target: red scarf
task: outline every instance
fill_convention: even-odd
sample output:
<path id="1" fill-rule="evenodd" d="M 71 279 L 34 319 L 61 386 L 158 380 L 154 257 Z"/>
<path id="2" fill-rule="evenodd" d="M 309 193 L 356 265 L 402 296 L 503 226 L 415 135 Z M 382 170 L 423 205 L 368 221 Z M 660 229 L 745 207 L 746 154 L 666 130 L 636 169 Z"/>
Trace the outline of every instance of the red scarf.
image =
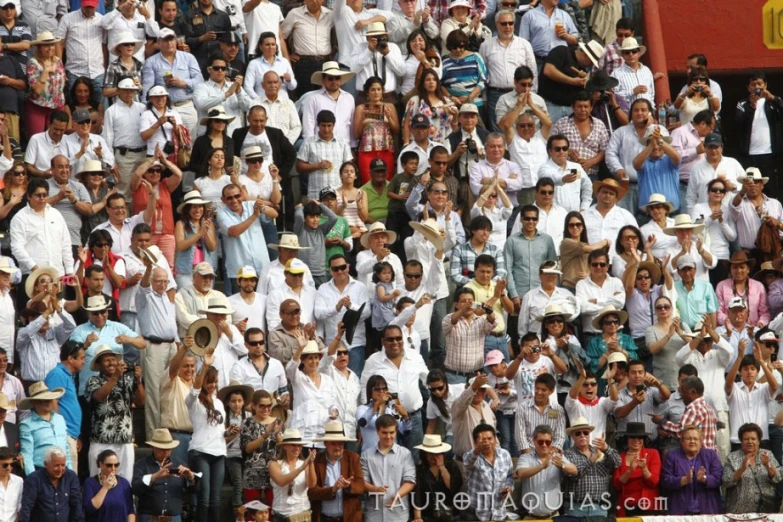
<path id="1" fill-rule="evenodd" d="M 126 287 L 126 281 L 124 278 L 121 288 L 116 288 L 112 286 L 112 298 L 115 300 L 117 317 L 119 319 L 121 314 L 119 302 L 119 290 Z M 118 256 L 109 251 L 107 255 L 108 259 L 108 263 L 113 269 L 115 266 L 117 261 L 121 259 L 121 256 Z M 84 271 L 95 263 L 92 252 L 88 251 L 87 259 L 84 265 Z M 86 295 L 87 289 L 87 283 L 86 278 L 83 278 L 82 285 L 83 294 Z"/>
<path id="2" fill-rule="evenodd" d="M 596 406 L 601 398 L 597 396 L 593 399 L 589 400 L 585 398 L 580 394 L 577 398 L 580 403 L 589 406 Z"/>

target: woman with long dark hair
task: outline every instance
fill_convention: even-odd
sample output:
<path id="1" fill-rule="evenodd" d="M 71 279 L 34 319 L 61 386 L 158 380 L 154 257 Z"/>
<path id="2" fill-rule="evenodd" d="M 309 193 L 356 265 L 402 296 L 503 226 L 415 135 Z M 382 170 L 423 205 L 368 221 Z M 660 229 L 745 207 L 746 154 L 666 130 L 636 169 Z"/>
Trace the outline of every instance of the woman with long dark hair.
<path id="1" fill-rule="evenodd" d="M 108 449 L 101 452 L 97 457 L 99 472 L 96 476 L 87 478 L 84 484 L 84 508 L 86 520 L 92 522 L 132 522 L 136 519 L 131 486 L 128 480 L 118 474 L 119 458 L 114 451 Z"/>
<path id="2" fill-rule="evenodd" d="M 588 243 L 585 221 L 580 212 L 572 211 L 567 214 L 564 224 L 564 238 L 561 244 L 560 251 L 561 269 L 563 273 L 562 280 L 562 286 L 575 292 L 576 283 L 588 276 L 588 256 L 593 250 L 608 249 L 611 245 L 610 239 L 606 239 L 592 245 Z"/>
<path id="3" fill-rule="evenodd" d="M 406 42 L 406 46 L 408 53 L 405 62 L 405 73 L 403 77 L 400 92 L 404 95 L 404 99 L 416 93 L 415 89 L 424 70 L 429 69 L 435 70 L 439 79 L 441 72 L 441 57 L 437 50 L 433 47 L 432 42 L 422 29 L 414 29 L 409 35 Z"/>
<path id="4" fill-rule="evenodd" d="M 362 445 L 364 449 L 377 446 L 378 440 L 375 423 L 380 416 L 387 414 L 399 416 L 401 412 L 397 409 L 397 405 L 407 414 L 397 400 L 391 398 L 385 378 L 380 375 L 374 375 L 369 378 L 366 388 L 367 403 L 359 405 L 356 412 L 356 418 L 362 434 Z M 406 421 L 401 421 L 398 426 L 398 434 L 405 433 Z"/>
<path id="5" fill-rule="evenodd" d="M 80 76 L 74 82 L 70 89 L 67 106 L 67 110 L 72 117 L 76 110 L 82 109 L 91 110 L 97 110 L 102 119 L 104 112 L 104 105 L 98 101 L 99 97 L 96 93 L 93 83 L 88 77 Z M 72 119 L 70 129 L 73 130 L 74 123 Z"/>
<path id="6" fill-rule="evenodd" d="M 232 182 L 226 171 L 226 152 L 222 148 L 217 148 L 209 151 L 199 167 L 199 174 L 194 181 L 194 186 L 201 194 L 202 198 L 210 202 L 218 210 L 224 206 L 221 199 L 223 188 Z"/>
<path id="7" fill-rule="evenodd" d="M 436 434 L 426 434 L 422 443 L 414 448 L 420 450 L 419 459 L 416 470 L 416 500 L 413 510 L 413 520 L 425 520 L 429 522 L 444 522 L 453 520 L 454 504 L 455 495 L 460 492 L 463 482 L 462 474 L 453 459 L 446 458 L 446 454 L 450 453 L 452 445 L 442 442 L 441 436 Z M 442 498 L 446 501 L 437 502 L 434 500 Z M 425 506 L 419 509 L 415 505 Z"/>
<path id="8" fill-rule="evenodd" d="M 175 225 L 176 254 L 175 259 L 175 278 L 179 287 L 186 288 L 192 284 L 192 270 L 194 266 L 203 261 L 208 261 L 212 267 L 217 266 L 217 239 L 216 226 L 212 219 L 206 215 L 206 206 L 209 202 L 203 199 L 198 191 L 192 191 L 185 194 L 183 202 L 176 208 L 180 218 Z"/>
<path id="9" fill-rule="evenodd" d="M 415 114 L 422 114 L 427 117 L 430 122 L 429 136 L 432 141 L 439 143 L 445 143 L 452 130 L 452 124 L 458 112 L 457 106 L 445 98 L 441 90 L 440 76 L 435 69 L 425 69 L 416 83 L 416 92 L 409 100 L 406 107 L 402 131 L 402 142 L 407 145 L 411 140 L 411 120 Z"/>
<path id="10" fill-rule="evenodd" d="M 710 80 L 706 67 L 701 66 L 697 66 L 690 69 L 690 71 L 687 75 L 687 87 L 684 93 L 680 93 L 674 100 L 674 106 L 679 112 L 679 125 L 686 125 L 691 122 L 698 112 L 708 109 L 716 113 L 720 110 L 720 101 L 717 96 L 714 96 L 710 89 Z"/>
<path id="11" fill-rule="evenodd" d="M 634 252 L 637 254 L 641 261 L 653 261 L 653 256 L 649 245 L 645 246 L 645 242 L 639 229 L 633 225 L 625 225 L 619 230 L 615 243 L 616 255 L 611 260 L 613 276 L 624 280 L 624 275 L 626 271 L 626 266 L 635 259 Z M 660 281 L 653 281 L 654 285 Z"/>
<path id="12" fill-rule="evenodd" d="M 359 142 L 357 159 L 362 183 L 366 183 L 370 178 L 370 162 L 378 158 L 383 159 L 387 167 L 387 179 L 391 179 L 394 168 L 394 138 L 399 131 L 399 121 L 395 107 L 393 103 L 384 102 L 383 95 L 384 82 L 380 77 L 370 76 L 362 87 L 368 101 L 356 107 L 353 128 L 354 136 Z"/>
<path id="13" fill-rule="evenodd" d="M 444 440 L 450 443 L 453 439 L 451 408 L 452 404 L 459 396 L 465 388 L 464 384 L 449 384 L 445 373 L 439 369 L 434 369 L 427 375 L 427 384 L 430 394 L 430 400 L 428 401 L 426 414 L 427 422 L 424 432 L 428 434 L 437 432 L 438 424 L 439 420 L 444 424 Z"/>
<path id="14" fill-rule="evenodd" d="M 229 123 L 235 118 L 226 114 L 223 106 L 212 107 L 205 119 L 200 122 L 206 127 L 206 132 L 194 140 L 191 155 L 191 160 L 187 169 L 199 175 L 210 152 L 215 149 L 222 149 L 225 154 L 225 164 L 227 172 L 231 175 L 234 163 L 234 143 L 227 130 Z M 238 171 L 233 173 L 239 175 Z"/>

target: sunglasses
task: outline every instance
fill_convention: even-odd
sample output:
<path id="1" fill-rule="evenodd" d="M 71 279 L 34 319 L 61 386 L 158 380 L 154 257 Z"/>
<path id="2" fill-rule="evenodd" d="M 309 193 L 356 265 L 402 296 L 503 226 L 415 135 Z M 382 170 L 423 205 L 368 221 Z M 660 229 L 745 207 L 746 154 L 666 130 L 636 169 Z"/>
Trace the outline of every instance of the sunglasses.
<path id="1" fill-rule="evenodd" d="M 446 161 L 440 161 L 432 160 L 433 163 L 438 166 L 444 166 L 448 165 L 448 162 Z"/>
<path id="2" fill-rule="evenodd" d="M 22 176 L 26 175 L 26 171 L 22 170 L 20 171 L 14 171 L 13 174 L 15 176 Z"/>
<path id="3" fill-rule="evenodd" d="M 539 218 L 538 217 L 530 216 L 523 216 L 522 219 L 524 221 L 532 221 L 534 222 L 539 220 Z"/>
<path id="4" fill-rule="evenodd" d="M 348 356 L 349 352 L 346 350 L 338 350 L 336 353 L 337 356 Z"/>
<path id="5" fill-rule="evenodd" d="M 434 194 L 440 194 L 444 195 L 448 193 L 447 189 L 431 189 L 430 192 Z"/>
<path id="6" fill-rule="evenodd" d="M 778 343 L 774 342 L 765 342 L 764 345 L 767 348 L 774 349 L 778 348 Z"/>
<path id="7" fill-rule="evenodd" d="M 728 191 L 725 189 L 710 188 L 709 191 L 711 193 L 717 193 L 724 194 Z"/>
<path id="8" fill-rule="evenodd" d="M 591 263 L 591 267 L 604 268 L 608 266 L 608 263 L 604 262 L 594 262 L 596 263 Z"/>
<path id="9" fill-rule="evenodd" d="M 636 280 L 647 280 L 651 279 L 651 277 L 650 275 L 640 274 L 636 276 Z"/>
<path id="10" fill-rule="evenodd" d="M 109 468 L 118 468 L 120 467 L 120 463 L 104 463 L 103 465 Z"/>
<path id="11" fill-rule="evenodd" d="M 697 77 L 695 77 L 691 80 L 694 82 L 700 81 L 701 82 L 707 82 L 707 77 L 701 76 Z"/>
<path id="12" fill-rule="evenodd" d="M 335 272 L 339 272 L 343 271 L 347 269 L 347 264 L 341 264 L 343 265 L 333 266 L 330 267 L 331 271 Z"/>
<path id="13" fill-rule="evenodd" d="M 247 158 L 246 161 L 249 164 L 263 163 L 263 158 Z"/>
<path id="14" fill-rule="evenodd" d="M 104 242 L 105 243 L 96 243 L 94 246 L 98 248 L 102 248 L 111 246 L 109 244 Z"/>
<path id="15" fill-rule="evenodd" d="M 579 431 L 575 431 L 574 434 L 576 436 L 589 436 L 590 432 L 591 431 L 585 430 L 581 430 Z"/>
<path id="16" fill-rule="evenodd" d="M 604 320 L 603 323 L 605 325 L 619 325 L 620 323 L 619 319 L 606 319 L 608 320 Z"/>
<path id="17" fill-rule="evenodd" d="M 248 345 L 256 347 L 257 346 L 261 346 L 265 345 L 265 341 L 263 340 L 258 340 L 254 341 L 247 341 L 247 343 Z"/>
<path id="18" fill-rule="evenodd" d="M 429 387 L 429 390 L 431 393 L 443 391 L 445 389 L 445 385 L 440 385 L 442 386 L 433 387 Z"/>
<path id="19" fill-rule="evenodd" d="M 383 392 L 388 391 L 388 387 L 384 386 L 373 387 L 373 391 L 379 391 Z"/>
<path id="20" fill-rule="evenodd" d="M 7 469 L 12 467 L 13 466 L 13 462 L 3 462 L 5 463 L 0 464 L 4 469 Z"/>
<path id="21" fill-rule="evenodd" d="M 569 229 L 571 227 L 582 228 L 583 226 L 584 225 L 580 222 L 571 222 L 573 223 L 569 223 L 568 225 Z"/>
<path id="22" fill-rule="evenodd" d="M 95 316 L 108 315 L 108 308 L 107 310 L 97 311 L 91 311 L 90 314 L 91 315 Z"/>
<path id="23" fill-rule="evenodd" d="M 148 173 L 153 173 L 160 174 L 162 171 L 162 169 L 154 168 L 152 168 L 147 170 Z"/>
<path id="24" fill-rule="evenodd" d="M 554 190 L 539 190 L 539 194 L 546 196 L 553 195 L 554 195 Z"/>
<path id="25" fill-rule="evenodd" d="M 293 316 L 296 315 L 301 315 L 301 309 L 297 309 L 287 312 L 283 312 L 287 315 Z"/>
<path id="26" fill-rule="evenodd" d="M 592 381 L 590 382 L 585 382 L 584 381 L 583 386 L 591 387 L 595 387 L 597 386 L 597 382 L 596 381 Z"/>
<path id="27" fill-rule="evenodd" d="M 547 323 L 545 324 L 560 323 L 564 323 L 564 319 L 561 317 L 556 317 L 554 318 L 550 318 L 545 321 Z"/>
<path id="28" fill-rule="evenodd" d="M 508 27 L 510 26 L 514 26 L 514 23 L 516 22 L 510 21 L 506 22 L 500 22 L 496 25 Z"/>
<path id="29" fill-rule="evenodd" d="M 257 406 L 259 408 L 270 408 L 272 407 L 272 403 L 258 403 Z"/>
<path id="30" fill-rule="evenodd" d="M 323 75 L 323 79 L 329 81 L 333 81 L 340 80 L 340 76 Z"/>
<path id="31" fill-rule="evenodd" d="M 565 146 L 553 146 L 553 148 L 552 148 L 554 152 L 566 152 L 569 150 L 569 146 L 567 145 Z"/>
<path id="32" fill-rule="evenodd" d="M 226 196 L 224 197 L 226 201 L 231 201 L 241 199 L 241 194 L 234 194 L 236 195 Z"/>
<path id="33" fill-rule="evenodd" d="M 422 277 L 422 274 L 418 274 L 406 273 L 403 275 L 408 278 L 414 279 L 418 279 Z"/>
<path id="34" fill-rule="evenodd" d="M 397 336 L 395 337 L 385 337 L 385 341 L 390 343 L 394 342 L 395 343 L 400 342 L 400 344 L 403 340 L 403 337 L 401 336 Z"/>
<path id="35" fill-rule="evenodd" d="M 672 306 L 667 304 L 662 304 L 664 305 L 656 305 L 655 308 L 657 310 L 663 310 L 661 311 L 669 310 L 673 307 Z"/>
<path id="36" fill-rule="evenodd" d="M 551 446 L 552 444 L 552 440 L 537 440 L 536 443 L 537 445 L 542 446 Z"/>
<path id="37" fill-rule="evenodd" d="M 622 53 L 624 55 L 628 55 L 635 54 L 639 53 L 639 49 L 633 49 L 629 50 L 623 50 Z"/>
<path id="38" fill-rule="evenodd" d="M 664 205 L 660 204 L 654 204 L 656 205 L 651 205 L 648 207 L 650 210 L 654 210 L 668 208 Z"/>
<path id="39" fill-rule="evenodd" d="M 228 67 L 224 66 L 213 66 L 210 68 L 214 71 L 220 71 L 218 72 L 226 71 Z"/>

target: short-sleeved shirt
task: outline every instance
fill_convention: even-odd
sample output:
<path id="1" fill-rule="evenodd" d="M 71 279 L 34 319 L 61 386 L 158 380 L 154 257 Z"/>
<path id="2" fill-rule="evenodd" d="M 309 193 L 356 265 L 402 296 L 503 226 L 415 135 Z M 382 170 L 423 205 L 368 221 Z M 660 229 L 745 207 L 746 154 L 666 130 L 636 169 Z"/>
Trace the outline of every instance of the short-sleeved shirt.
<path id="1" fill-rule="evenodd" d="M 110 392 L 107 398 L 99 402 L 94 400 L 92 394 L 108 382 L 108 378 L 102 374 L 92 377 L 88 380 L 85 392 L 86 398 L 92 404 L 91 429 L 91 441 L 104 444 L 125 444 L 133 442 L 133 430 L 131 410 L 131 405 L 136 389 L 135 379 L 132 373 L 122 375 Z"/>
<path id="2" fill-rule="evenodd" d="M 412 189 L 418 181 L 415 176 L 410 176 L 404 173 L 395 174 L 387 186 L 386 193 L 394 193 L 402 196 L 406 193 L 412 191 Z M 389 199 L 388 210 L 390 212 L 406 212 L 405 207 L 405 201 L 403 200 Z"/>
<path id="3" fill-rule="evenodd" d="M 543 74 L 539 75 L 539 92 L 546 100 L 558 105 L 567 106 L 571 106 L 574 94 L 582 89 L 581 88 L 558 82 L 550 78 Z M 563 74 L 569 77 L 576 77 L 577 73 L 571 67 L 579 69 L 579 65 L 576 59 L 575 51 L 567 46 L 558 46 L 551 50 L 546 59 L 546 64 L 550 64 Z"/>
<path id="4" fill-rule="evenodd" d="M 19 114 L 18 91 L 14 88 L 8 85 L 0 86 L 0 111 L 5 112 L 9 112 L 15 114 Z M 18 60 L 7 56 L 0 56 L 0 75 L 15 79 L 20 79 L 26 81 L 26 75 Z M 0 22 L 0 28 L 4 27 Z"/>
<path id="5" fill-rule="evenodd" d="M 90 203 L 91 199 L 89 193 L 84 185 L 77 181 L 69 180 L 68 186 L 73 192 L 77 201 L 73 204 L 67 199 L 63 199 L 54 205 L 54 208 L 58 210 L 62 215 L 68 228 L 72 245 L 81 245 L 81 240 L 80 233 L 82 225 L 82 216 L 75 208 L 75 203 L 84 202 Z M 53 177 L 48 179 L 50 196 L 56 196 L 62 190 Z"/>

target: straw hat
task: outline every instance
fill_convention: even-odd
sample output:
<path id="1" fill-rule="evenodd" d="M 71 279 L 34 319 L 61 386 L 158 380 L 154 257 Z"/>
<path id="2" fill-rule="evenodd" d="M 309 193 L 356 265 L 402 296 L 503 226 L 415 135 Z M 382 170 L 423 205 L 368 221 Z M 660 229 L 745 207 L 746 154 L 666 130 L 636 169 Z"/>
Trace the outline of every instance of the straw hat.
<path id="1" fill-rule="evenodd" d="M 646 146 L 653 135 L 654 130 L 657 128 L 660 132 L 661 138 L 664 142 L 669 144 L 672 142 L 672 138 L 669 134 L 668 130 L 664 126 L 655 124 L 653 125 L 649 125 L 646 130 L 644 135 L 639 140 L 640 144 Z"/>
<path id="2" fill-rule="evenodd" d="M 308 355 L 315 354 L 322 356 L 324 355 L 320 350 L 316 341 L 310 339 L 301 352 L 300 357 Z"/>
<path id="3" fill-rule="evenodd" d="M 535 318 L 536 321 L 541 322 L 550 317 L 562 316 L 565 321 L 570 321 L 572 316 L 564 311 L 558 303 L 554 303 L 546 306 L 544 310 L 544 314 Z"/>
<path id="4" fill-rule="evenodd" d="M 228 386 L 224 387 L 217 392 L 217 396 L 221 401 L 225 403 L 227 398 L 232 394 L 238 392 L 242 394 L 245 405 L 249 404 L 251 402 L 254 390 L 251 386 L 245 385 L 236 380 L 231 380 Z"/>
<path id="5" fill-rule="evenodd" d="M 161 449 L 172 449 L 180 445 L 180 441 L 173 439 L 169 430 L 165 428 L 154 429 L 152 439 L 146 441 L 147 445 Z"/>
<path id="6" fill-rule="evenodd" d="M 101 311 L 108 309 L 111 305 L 111 301 L 107 300 L 105 296 L 103 294 L 96 296 L 88 297 L 86 303 L 81 307 L 86 311 L 90 312 Z"/>
<path id="7" fill-rule="evenodd" d="M 141 49 L 142 42 L 138 40 L 134 37 L 132 33 L 128 32 L 123 32 L 118 35 L 113 48 L 115 54 L 120 55 L 120 51 L 116 48 L 123 44 L 130 43 L 134 44 L 134 48 L 133 55 Z"/>
<path id="8" fill-rule="evenodd" d="M 100 160 L 89 160 L 82 162 L 79 170 L 75 176 L 84 182 L 85 175 L 91 173 L 101 173 L 105 177 L 109 174 Z"/>
<path id="9" fill-rule="evenodd" d="M 200 120 L 200 125 L 207 125 L 209 120 L 220 120 L 229 123 L 236 118 L 227 114 L 223 105 L 218 105 L 209 109 L 205 117 Z"/>
<path id="10" fill-rule="evenodd" d="M 235 312 L 227 298 L 223 294 L 219 294 L 209 299 L 207 307 L 198 311 L 198 313 L 208 314 L 209 313 L 226 315 L 230 315 Z"/>
<path id="11" fill-rule="evenodd" d="M 591 40 L 586 44 L 582 42 L 579 42 L 578 45 L 579 50 L 585 53 L 595 67 L 599 67 L 599 61 L 605 53 L 605 47 L 595 40 Z"/>
<path id="12" fill-rule="evenodd" d="M 779 273 L 779 275 L 783 276 L 783 256 L 770 262 L 765 263 L 761 265 L 762 272 L 765 268 L 765 265 L 771 265 L 771 268 Z"/>
<path id="13" fill-rule="evenodd" d="M 367 27 L 367 31 L 365 36 L 377 36 L 389 34 L 383 22 L 373 22 Z"/>
<path id="14" fill-rule="evenodd" d="M 323 85 L 323 75 L 332 76 L 340 76 L 340 85 L 344 84 L 353 78 L 356 74 L 348 70 L 342 69 L 337 61 L 328 61 L 323 63 L 321 71 L 314 72 L 311 76 L 311 83 L 317 85 Z"/>
<path id="15" fill-rule="evenodd" d="M 617 201 L 621 200 L 627 193 L 628 189 L 623 187 L 616 179 L 612 178 L 606 178 L 606 179 L 595 181 L 593 184 L 593 194 L 597 195 L 601 188 L 606 187 L 610 188 L 616 191 L 617 195 Z"/>
<path id="16" fill-rule="evenodd" d="M 660 268 L 657 263 L 649 261 L 644 261 L 639 263 L 637 271 L 644 269 L 650 273 L 652 285 L 657 284 L 660 280 L 662 274 Z"/>
<path id="17" fill-rule="evenodd" d="M 390 244 L 395 242 L 397 238 L 397 233 L 393 231 L 387 230 L 385 225 L 380 222 L 376 222 L 371 224 L 367 232 L 363 233 L 360 239 L 361 245 L 366 249 L 370 249 L 369 242 L 370 236 L 377 234 L 383 233 L 387 234 L 388 238 L 388 243 Z"/>
<path id="18" fill-rule="evenodd" d="M 185 194 L 182 202 L 177 206 L 176 211 L 179 215 L 182 211 L 186 205 L 207 205 L 211 202 L 205 200 L 201 197 L 201 193 L 197 190 L 192 190 Z"/>
<path id="19" fill-rule="evenodd" d="M 54 282 L 59 281 L 60 275 L 58 271 L 55 268 L 47 266 L 43 266 L 32 272 L 27 279 L 25 285 L 25 290 L 26 294 L 29 298 L 33 297 L 34 288 L 37 281 L 41 276 L 46 275 L 50 276 Z"/>
<path id="20" fill-rule="evenodd" d="M 663 230 L 664 234 L 671 236 L 676 236 L 676 230 L 682 230 L 693 229 L 694 233 L 699 233 L 705 228 L 705 224 L 694 224 L 689 214 L 679 214 L 674 219 L 674 227 L 668 227 Z"/>
<path id="21" fill-rule="evenodd" d="M 442 441 L 441 435 L 437 434 L 425 434 L 423 439 L 422 444 L 416 446 L 413 448 L 432 454 L 441 454 L 446 453 L 452 449 L 451 445 Z"/>
<path id="22" fill-rule="evenodd" d="M 647 49 L 646 46 L 638 44 L 637 40 L 633 37 L 628 37 L 624 39 L 622 44 L 618 50 L 618 54 L 622 54 L 622 51 L 637 49 L 639 49 L 639 57 L 645 54 Z"/>
<path id="23" fill-rule="evenodd" d="M 571 435 L 575 431 L 581 431 L 586 429 L 590 432 L 594 431 L 595 427 L 589 424 L 589 422 L 586 418 L 582 417 L 576 417 L 571 423 L 570 427 L 565 430 L 567 435 Z"/>
<path id="24" fill-rule="evenodd" d="M 314 442 L 326 442 L 330 441 L 335 442 L 355 442 L 356 440 L 345 435 L 343 423 L 334 421 L 336 422 L 327 422 L 325 425 L 325 432 L 323 437 L 314 439 Z"/>
<path id="25" fill-rule="evenodd" d="M 25 410 L 33 407 L 32 401 L 46 401 L 58 399 L 65 393 L 64 388 L 57 388 L 50 390 L 42 380 L 31 385 L 29 389 L 29 395 L 21 400 L 18 405 L 18 409 L 22 409 Z"/>
<path id="26" fill-rule="evenodd" d="M 410 227 L 415 231 L 419 232 L 427 240 L 435 246 L 436 250 L 442 250 L 444 247 L 444 241 L 440 233 L 441 228 L 437 221 L 431 217 L 421 222 L 415 222 L 413 221 L 409 222 Z"/>
<path id="27" fill-rule="evenodd" d="M 755 167 L 750 167 L 745 170 L 745 173 L 737 176 L 737 180 L 741 183 L 744 183 L 745 180 L 749 178 L 756 181 L 761 180 L 764 185 L 769 181 L 769 177 L 764 177 L 759 169 Z"/>
<path id="28" fill-rule="evenodd" d="M 295 428 L 287 428 L 284 432 L 282 436 L 282 440 L 276 443 L 279 445 L 300 445 L 304 446 L 309 444 L 309 442 L 302 439 L 302 436 L 299 430 Z"/>
<path id="29" fill-rule="evenodd" d="M 195 355 L 200 357 L 204 355 L 207 351 L 215 348 L 219 340 L 219 333 L 215 324 L 210 319 L 199 319 L 192 323 L 187 329 L 186 336 L 192 336 L 194 339 L 194 345 L 190 347 L 190 351 Z"/>
<path id="30" fill-rule="evenodd" d="M 300 246 L 299 241 L 297 235 L 290 233 L 284 233 L 280 235 L 279 243 L 275 244 L 267 244 L 268 247 L 274 250 L 278 250 L 279 248 L 283 248 L 295 250 L 309 250 L 311 247 L 304 247 Z"/>
<path id="31" fill-rule="evenodd" d="M 6 395 L 2 393 L 0 393 L 0 409 L 4 410 L 8 410 L 12 409 L 16 407 L 16 402 L 14 401 L 9 401 Z"/>
<path id="32" fill-rule="evenodd" d="M 668 209 L 669 214 L 674 210 L 674 206 L 671 202 L 667 201 L 665 195 L 655 193 L 650 195 L 649 199 L 647 204 L 641 206 L 640 209 L 649 214 L 649 207 L 653 205 L 660 204 L 665 205 Z"/>
<path id="33" fill-rule="evenodd" d="M 55 37 L 52 32 L 48 31 L 40 31 L 38 35 L 37 39 L 31 42 L 31 45 L 35 46 L 42 45 L 55 44 L 61 42 L 62 40 Z"/>
<path id="34" fill-rule="evenodd" d="M 6 257 L 2 257 L 0 260 L 0 271 L 9 274 L 13 274 L 19 271 L 19 269 L 11 265 L 10 260 Z"/>
<path id="35" fill-rule="evenodd" d="M 96 372 L 100 371 L 100 365 L 99 367 L 100 359 L 105 355 L 112 355 L 119 359 L 123 358 L 121 354 L 115 353 L 111 347 L 105 344 L 98 346 L 98 347 L 90 364 L 89 369 Z"/>
<path id="36" fill-rule="evenodd" d="M 622 310 L 617 310 L 613 305 L 609 305 L 604 307 L 592 321 L 592 327 L 600 331 L 601 329 L 601 322 L 606 315 L 614 314 L 618 316 L 621 325 L 627 321 L 628 317 L 627 313 Z"/>
<path id="37" fill-rule="evenodd" d="M 243 156 L 245 159 L 262 158 L 264 157 L 263 152 L 260 146 L 255 145 L 245 148 L 243 151 Z"/>

